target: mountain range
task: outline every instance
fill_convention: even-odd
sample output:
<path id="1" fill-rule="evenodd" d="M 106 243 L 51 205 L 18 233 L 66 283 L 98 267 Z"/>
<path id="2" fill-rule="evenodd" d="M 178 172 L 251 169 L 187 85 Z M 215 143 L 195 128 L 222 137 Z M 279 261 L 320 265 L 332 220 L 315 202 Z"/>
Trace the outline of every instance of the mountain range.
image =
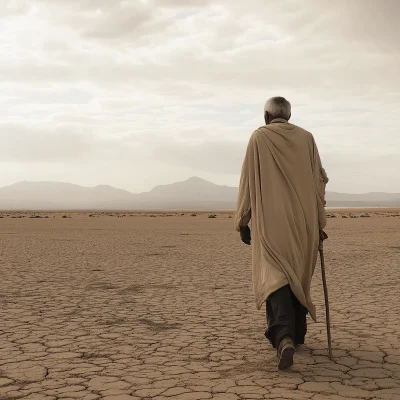
<path id="1" fill-rule="evenodd" d="M 85 187 L 69 183 L 53 182 L 36 182 L 24 181 L 0 188 L 0 210 L 83 210 L 87 209 L 122 210 L 160 210 L 183 209 L 210 210 L 235 209 L 238 188 L 214 184 L 198 177 L 192 177 L 185 181 L 157 186 L 150 191 L 136 194 L 106 185 L 101 185 L 94 187 Z M 327 192 L 326 196 L 327 202 L 327 207 L 400 207 L 400 193 L 382 193 L 376 192 L 361 194 L 351 194 L 332 192 Z"/>

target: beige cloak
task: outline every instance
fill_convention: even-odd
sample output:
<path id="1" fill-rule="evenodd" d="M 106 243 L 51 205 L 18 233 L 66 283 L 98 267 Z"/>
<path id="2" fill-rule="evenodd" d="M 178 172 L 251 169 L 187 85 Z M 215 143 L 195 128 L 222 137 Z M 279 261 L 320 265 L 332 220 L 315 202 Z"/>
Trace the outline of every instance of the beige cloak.
<path id="1" fill-rule="evenodd" d="M 319 230 L 326 226 L 325 203 L 325 188 L 328 178 L 322 166 L 316 143 L 311 133 L 282 119 L 275 119 L 268 125 L 262 126 L 253 133 L 250 139 L 242 169 L 235 222 L 235 228 L 238 232 L 241 226 L 247 226 L 251 218 L 252 254 L 252 277 L 257 310 L 261 308 L 263 303 L 272 292 L 289 283 L 295 296 L 308 310 L 312 318 L 316 322 L 316 309 L 312 302 L 310 292 L 311 281 L 317 260 L 319 240 Z"/>

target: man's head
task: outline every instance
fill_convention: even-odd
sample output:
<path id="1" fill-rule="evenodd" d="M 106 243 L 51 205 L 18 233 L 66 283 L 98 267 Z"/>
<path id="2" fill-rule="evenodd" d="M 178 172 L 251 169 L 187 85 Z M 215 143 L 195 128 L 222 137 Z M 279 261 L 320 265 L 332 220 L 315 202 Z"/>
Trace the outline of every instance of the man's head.
<path id="1" fill-rule="evenodd" d="M 291 105 L 285 98 L 281 97 L 273 97 L 268 99 L 264 107 L 264 113 L 265 123 L 268 124 L 274 119 L 281 118 L 287 120 L 289 120 L 291 116 Z"/>

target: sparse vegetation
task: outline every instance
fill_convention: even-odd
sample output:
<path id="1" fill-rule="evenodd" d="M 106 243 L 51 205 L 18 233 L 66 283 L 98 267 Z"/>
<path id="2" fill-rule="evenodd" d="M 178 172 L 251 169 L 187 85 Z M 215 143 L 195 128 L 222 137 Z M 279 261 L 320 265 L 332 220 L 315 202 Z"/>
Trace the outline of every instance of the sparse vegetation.
<path id="1" fill-rule="evenodd" d="M 217 218 L 217 215 L 216 214 L 212 214 L 207 217 L 209 218 Z"/>

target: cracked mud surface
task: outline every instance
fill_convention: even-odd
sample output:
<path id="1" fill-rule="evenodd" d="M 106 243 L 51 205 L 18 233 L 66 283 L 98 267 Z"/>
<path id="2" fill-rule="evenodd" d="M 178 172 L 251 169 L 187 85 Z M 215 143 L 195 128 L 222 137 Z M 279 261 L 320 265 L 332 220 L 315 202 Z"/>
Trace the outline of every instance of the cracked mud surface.
<path id="1" fill-rule="evenodd" d="M 320 268 L 318 263 L 313 283 L 313 296 L 318 311 L 319 323 L 310 321 L 306 342 L 295 355 L 295 364 L 289 371 L 277 371 L 275 352 L 264 337 L 265 312 L 255 310 L 251 280 L 250 248 L 241 243 L 228 214 L 218 213 L 217 218 L 207 219 L 208 213 L 176 215 L 167 218 L 139 215 L 122 218 L 93 213 L 94 219 L 85 214 L 47 214 L 47 219 L 11 219 L 19 213 L 4 213 L 0 223 L 0 399 L 30 399 L 45 400 L 68 399 L 150 399 L 154 400 L 239 399 L 400 399 L 400 219 L 397 212 L 378 212 L 367 218 L 329 219 L 326 231 L 330 237 L 324 246 L 330 299 L 334 361 L 328 359 Z"/>

